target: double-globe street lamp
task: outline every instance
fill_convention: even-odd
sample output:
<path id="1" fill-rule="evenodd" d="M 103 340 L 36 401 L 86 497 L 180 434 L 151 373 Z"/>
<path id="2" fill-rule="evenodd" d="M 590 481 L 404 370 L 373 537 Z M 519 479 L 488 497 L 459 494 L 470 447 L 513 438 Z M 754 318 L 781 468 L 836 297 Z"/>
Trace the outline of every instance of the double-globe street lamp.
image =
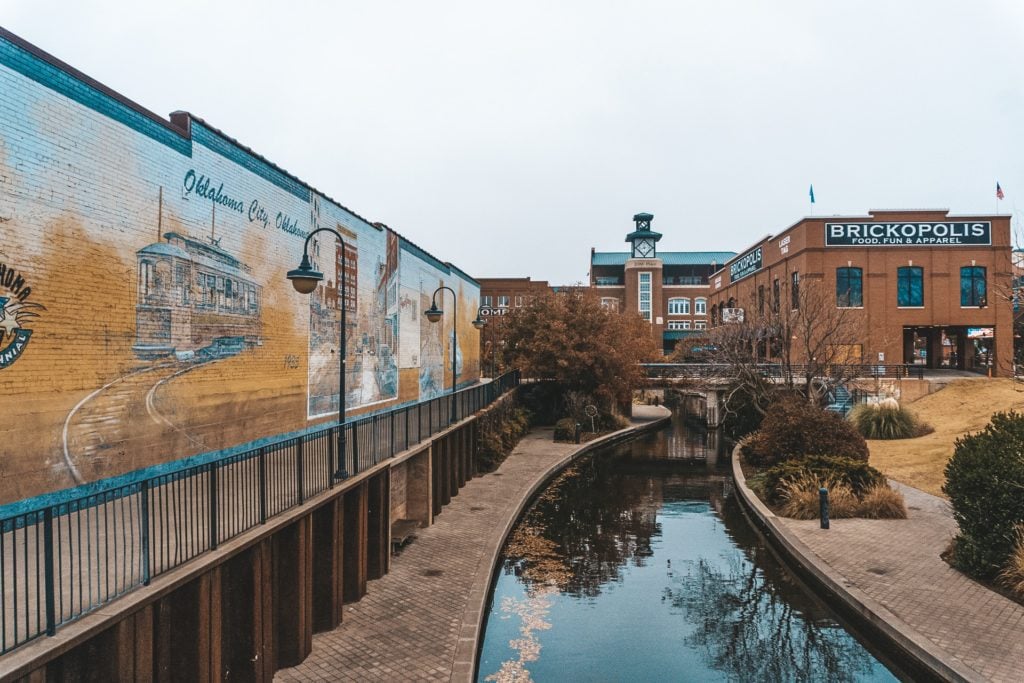
<path id="1" fill-rule="evenodd" d="M 350 475 L 344 467 L 346 444 L 345 427 L 346 347 L 346 280 L 347 246 L 339 232 L 331 228 L 322 227 L 314 230 L 306 237 L 302 259 L 298 268 L 287 273 L 288 278 L 296 291 L 302 294 L 311 294 L 323 279 L 323 273 L 313 268 L 308 255 L 308 249 L 311 238 L 319 232 L 329 232 L 334 234 L 341 246 L 342 251 L 339 304 L 340 310 L 340 339 L 339 362 L 340 374 L 337 455 L 337 469 L 333 475 L 334 479 L 345 479 Z"/>
<path id="2" fill-rule="evenodd" d="M 438 308 L 436 298 L 439 291 L 446 290 L 451 293 L 453 300 L 453 328 L 451 345 L 452 351 L 452 391 L 450 411 L 450 424 L 456 423 L 457 360 L 456 356 L 457 344 L 457 295 L 451 288 L 443 285 L 433 291 L 431 307 L 423 313 L 432 324 L 441 321 L 444 311 Z M 478 310 L 478 315 L 472 323 L 475 328 L 479 330 L 486 326 L 487 321 L 481 318 Z"/>

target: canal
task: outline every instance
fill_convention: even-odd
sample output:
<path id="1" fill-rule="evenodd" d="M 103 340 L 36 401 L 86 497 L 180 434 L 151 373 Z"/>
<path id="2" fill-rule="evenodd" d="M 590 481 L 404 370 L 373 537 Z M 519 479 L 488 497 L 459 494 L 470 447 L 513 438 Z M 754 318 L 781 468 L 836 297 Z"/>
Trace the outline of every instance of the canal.
<path id="1" fill-rule="evenodd" d="M 511 533 L 494 582 L 478 670 L 478 681 L 890 681 L 899 679 L 843 625 L 837 616 L 787 572 L 748 523 L 733 492 L 727 452 L 715 434 L 674 415 L 671 427 L 583 458 L 555 477 L 533 502 Z"/>

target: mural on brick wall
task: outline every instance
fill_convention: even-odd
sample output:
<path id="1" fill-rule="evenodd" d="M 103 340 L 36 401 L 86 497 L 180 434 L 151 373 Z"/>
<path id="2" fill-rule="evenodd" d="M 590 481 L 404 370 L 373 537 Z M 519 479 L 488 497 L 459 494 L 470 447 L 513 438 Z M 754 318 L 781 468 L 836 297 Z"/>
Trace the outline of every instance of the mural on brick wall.
<path id="1" fill-rule="evenodd" d="M 475 283 L 381 225 L 369 223 L 195 119 L 181 114 L 172 126 L 64 74 L 18 45 L 0 38 L 0 246 L 0 400 L 5 438 L 0 445 L 0 503 L 187 456 L 208 453 L 329 422 L 339 408 L 341 315 L 344 306 L 346 350 L 345 401 L 350 414 L 428 398 L 451 389 L 451 315 L 435 326 L 422 316 L 434 288 L 444 283 L 460 292 L 457 371 L 460 385 L 478 377 L 477 333 L 471 326 L 479 290 Z M 284 275 L 299 264 L 305 237 L 317 227 L 330 227 L 344 236 L 344 249 L 331 233 L 320 232 L 310 240 L 310 257 L 325 279 L 312 295 L 297 294 Z"/>

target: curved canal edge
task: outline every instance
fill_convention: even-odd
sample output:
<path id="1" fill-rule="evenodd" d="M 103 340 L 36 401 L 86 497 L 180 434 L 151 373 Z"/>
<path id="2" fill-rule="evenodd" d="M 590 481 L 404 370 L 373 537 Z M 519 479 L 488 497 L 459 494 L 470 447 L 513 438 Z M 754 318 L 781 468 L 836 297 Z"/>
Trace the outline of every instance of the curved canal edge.
<path id="1" fill-rule="evenodd" d="M 858 588 L 848 584 L 845 578 L 820 559 L 809 547 L 779 521 L 776 515 L 747 487 L 737 446 L 733 451 L 731 460 L 735 487 L 744 510 L 752 524 L 764 535 L 789 568 L 802 580 L 824 595 L 828 604 L 861 631 L 885 640 L 889 650 L 905 657 L 906 661 L 899 662 L 901 668 L 930 676 L 942 681 L 985 681 L 978 673 L 962 664 L 915 629 Z"/>
<path id="2" fill-rule="evenodd" d="M 575 460 L 596 449 L 633 439 L 642 434 L 662 428 L 671 419 L 672 411 L 662 406 L 639 406 L 634 406 L 634 413 L 630 426 L 591 441 L 574 450 L 539 473 L 512 510 L 512 514 L 507 517 L 500 532 L 485 540 L 483 557 L 472 586 L 462 621 L 463 628 L 460 634 L 453 663 L 451 681 L 475 681 L 477 676 L 478 652 L 487 614 L 487 606 L 492 580 L 499 563 L 501 551 L 511 531 L 537 492 L 554 476 Z"/>

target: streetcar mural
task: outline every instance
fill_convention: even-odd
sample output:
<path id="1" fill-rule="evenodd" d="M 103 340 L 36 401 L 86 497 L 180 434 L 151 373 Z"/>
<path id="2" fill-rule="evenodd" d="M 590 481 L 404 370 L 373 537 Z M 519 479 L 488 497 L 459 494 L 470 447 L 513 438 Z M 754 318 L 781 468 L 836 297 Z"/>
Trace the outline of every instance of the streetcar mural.
<path id="1" fill-rule="evenodd" d="M 138 270 L 138 293 L 136 307 L 136 341 L 132 349 L 138 358 L 146 360 L 169 357 L 186 360 L 234 355 L 247 348 L 262 344 L 260 312 L 262 287 L 253 277 L 250 268 L 220 246 L 220 241 L 210 236 L 205 241 L 175 232 L 163 234 L 165 240 L 148 245 L 137 252 Z"/>

